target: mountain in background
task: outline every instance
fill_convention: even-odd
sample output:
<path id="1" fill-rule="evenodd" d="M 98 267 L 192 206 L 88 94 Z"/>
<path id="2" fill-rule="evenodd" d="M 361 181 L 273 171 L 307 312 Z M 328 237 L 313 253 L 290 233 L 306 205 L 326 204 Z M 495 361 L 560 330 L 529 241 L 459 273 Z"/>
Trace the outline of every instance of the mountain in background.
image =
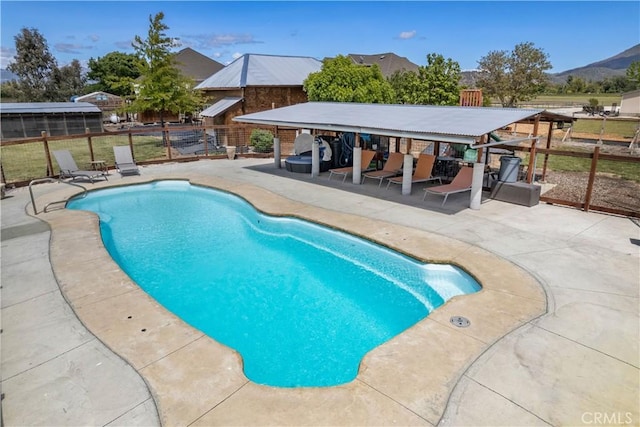
<path id="1" fill-rule="evenodd" d="M 629 65 L 633 62 L 640 61 L 640 44 L 633 47 L 605 60 L 600 61 L 581 67 L 550 75 L 552 83 L 565 83 L 568 76 L 580 77 L 587 81 L 600 81 L 607 77 L 624 76 Z"/>
<path id="2" fill-rule="evenodd" d="M 558 73 L 553 73 L 549 74 L 550 81 L 555 84 L 561 84 L 566 82 L 568 76 L 579 77 L 587 81 L 600 81 L 612 77 L 625 75 L 627 69 L 632 62 L 640 61 L 640 43 L 618 54 L 607 59 L 592 63 L 582 67 L 572 69 Z M 475 87 L 476 78 L 478 73 L 477 71 L 462 71 L 461 84 L 467 87 Z M 17 79 L 15 74 L 5 69 L 0 69 L 0 83 Z"/>
<path id="3" fill-rule="evenodd" d="M 568 76 L 579 77 L 587 81 L 601 81 L 607 78 L 618 76 L 624 76 L 629 65 L 633 62 L 640 61 L 640 44 L 639 44 L 607 59 L 592 63 L 582 67 L 572 69 L 558 73 L 552 73 L 548 74 L 550 81 L 555 84 L 561 84 L 566 82 Z M 475 87 L 475 83 L 478 71 L 462 71 L 462 76 L 461 83 L 468 87 Z"/>

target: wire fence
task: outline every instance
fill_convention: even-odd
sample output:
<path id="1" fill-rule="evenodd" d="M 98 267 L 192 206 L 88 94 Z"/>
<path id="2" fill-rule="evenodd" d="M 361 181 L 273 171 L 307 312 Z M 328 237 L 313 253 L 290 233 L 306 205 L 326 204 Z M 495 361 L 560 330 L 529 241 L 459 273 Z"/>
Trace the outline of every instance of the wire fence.
<path id="1" fill-rule="evenodd" d="M 144 126 L 97 133 L 87 132 L 79 135 L 57 136 L 49 136 L 45 131 L 39 138 L 26 138 L 0 141 L 0 160 L 2 182 L 10 186 L 25 186 L 33 179 L 58 176 L 59 169 L 51 152 L 57 150 L 69 150 L 80 169 L 103 167 L 113 169 L 115 165 L 113 146 L 130 145 L 136 163 L 141 165 L 174 161 L 181 161 L 202 158 L 227 158 L 227 147 L 233 147 L 237 155 L 262 157 L 270 154 L 254 152 L 250 145 L 250 137 L 253 130 L 258 128 L 251 126 L 187 126 L 148 127 Z M 286 130 L 278 132 L 285 153 L 292 149 L 296 131 Z M 275 129 L 267 129 L 274 133 Z"/>
<path id="2" fill-rule="evenodd" d="M 48 177 L 58 177 L 59 169 L 51 152 L 55 150 L 69 150 L 80 168 L 114 168 L 113 146 L 130 145 L 135 160 L 139 165 L 178 161 L 188 161 L 203 158 L 227 158 L 227 147 L 233 147 L 236 155 L 250 157 L 271 157 L 273 153 L 256 153 L 250 145 L 250 135 L 257 127 L 244 125 L 224 126 L 184 126 L 178 126 L 126 128 L 115 131 L 68 136 L 49 136 L 44 132 L 41 137 L 0 141 L 0 166 L 2 182 L 8 186 L 25 186 L 32 180 Z M 538 148 L 523 146 L 502 146 L 521 158 L 522 169 L 519 178 L 523 180 L 530 180 L 543 185 L 542 202 L 571 206 L 587 211 L 594 210 L 640 218 L 640 156 L 637 149 L 628 149 L 625 154 L 610 154 L 598 144 L 590 144 L 588 149 L 570 151 L 566 149 Z M 260 128 L 269 130 L 281 140 L 281 152 L 284 157 L 293 152 L 293 142 L 296 136 L 296 129 Z M 391 138 L 384 146 L 384 150 L 406 152 L 408 140 Z M 430 146 L 433 142 L 412 140 L 410 152 L 415 157 Z M 499 156 L 490 155 L 488 167 L 495 170 L 499 164 Z M 532 154 L 536 159 L 531 161 Z"/>

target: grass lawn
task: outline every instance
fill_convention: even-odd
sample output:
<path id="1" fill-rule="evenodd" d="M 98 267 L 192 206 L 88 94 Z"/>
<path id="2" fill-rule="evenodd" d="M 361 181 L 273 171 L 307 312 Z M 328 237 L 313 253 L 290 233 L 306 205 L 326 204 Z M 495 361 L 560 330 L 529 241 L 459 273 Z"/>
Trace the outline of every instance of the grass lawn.
<path id="1" fill-rule="evenodd" d="M 607 119 L 605 122 L 605 133 L 627 138 L 632 138 L 640 122 L 640 121 L 636 120 Z M 603 122 L 603 118 L 598 117 L 593 119 L 585 119 L 581 118 L 574 122 L 573 127 L 573 132 L 584 133 L 600 134 Z"/>
<path id="2" fill-rule="evenodd" d="M 42 143 L 28 143 L 30 144 L 13 145 L 3 147 L 1 152 L 3 172 L 8 182 L 29 180 L 35 177 L 47 177 L 47 171 L 46 154 Z M 137 162 L 165 158 L 166 152 L 160 137 L 150 136 L 133 136 L 134 157 Z M 69 150 L 74 158 L 77 165 L 80 169 L 91 169 L 89 147 L 86 139 L 68 139 L 70 140 L 49 141 L 49 147 L 50 151 L 59 150 Z M 112 147 L 118 145 L 129 145 L 128 135 L 113 135 L 115 136 L 93 137 L 92 142 L 95 160 L 104 160 L 108 166 L 114 167 L 114 156 Z M 52 159 L 55 175 L 59 172 L 55 159 L 52 155 Z"/>
<path id="3" fill-rule="evenodd" d="M 636 182 L 640 182 L 640 163 L 625 162 L 606 160 L 599 160 L 597 166 L 597 173 L 603 173 L 615 175 L 627 180 L 631 180 Z M 585 172 L 589 172 L 591 165 L 591 159 L 556 155 L 549 155 L 547 167 L 551 170 L 556 171 Z M 572 146 L 564 146 L 556 148 L 566 151 L 571 151 L 588 152 L 588 150 Z M 536 169 L 541 169 L 544 163 L 544 154 L 537 154 L 536 165 Z M 528 164 L 528 154 L 523 161 L 524 164 Z"/>
<path id="4" fill-rule="evenodd" d="M 588 105 L 590 99 L 594 98 L 598 100 L 600 105 L 611 106 L 614 102 L 619 106 L 621 102 L 621 96 L 618 94 L 577 94 L 573 95 L 569 94 L 563 95 L 539 95 L 531 102 L 549 102 L 560 103 L 564 102 L 569 103 L 576 103 Z"/>

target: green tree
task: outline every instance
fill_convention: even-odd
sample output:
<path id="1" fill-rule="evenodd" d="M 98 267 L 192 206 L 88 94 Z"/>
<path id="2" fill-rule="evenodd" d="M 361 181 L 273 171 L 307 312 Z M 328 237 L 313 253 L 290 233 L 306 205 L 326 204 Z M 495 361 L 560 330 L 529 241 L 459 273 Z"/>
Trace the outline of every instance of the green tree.
<path id="1" fill-rule="evenodd" d="M 640 89 L 640 61 L 633 61 L 629 66 L 626 71 L 626 77 L 632 84 L 634 89 Z"/>
<path id="2" fill-rule="evenodd" d="M 604 93 L 621 93 L 635 89 L 634 83 L 628 77 L 624 76 L 612 76 L 604 79 L 600 82 L 601 92 Z"/>
<path id="3" fill-rule="evenodd" d="M 75 95 L 82 95 L 84 92 L 86 81 L 80 62 L 75 58 L 70 64 L 54 70 L 53 77 L 53 85 L 55 88 L 55 101 L 70 101 L 71 97 Z"/>
<path id="4" fill-rule="evenodd" d="M 17 80 L 13 80 L 2 83 L 0 86 L 0 99 L 4 102 L 18 102 L 20 90 L 19 89 Z"/>
<path id="5" fill-rule="evenodd" d="M 395 95 L 395 103 L 404 104 L 415 104 L 415 95 L 418 91 L 419 82 L 418 73 L 413 71 L 401 70 L 393 73 L 388 79 L 388 80 L 394 91 Z"/>
<path id="6" fill-rule="evenodd" d="M 16 53 L 14 61 L 6 68 L 18 76 L 18 81 L 15 86 L 15 97 L 18 102 L 37 102 L 52 101 L 55 94 L 54 77 L 57 67 L 56 60 L 50 52 L 46 40 L 37 29 L 22 28 L 19 34 L 14 37 Z"/>
<path id="7" fill-rule="evenodd" d="M 586 82 L 581 77 L 577 77 L 572 75 L 568 75 L 566 82 L 566 90 L 565 88 L 566 93 L 583 93 L 584 89 L 586 86 Z"/>
<path id="8" fill-rule="evenodd" d="M 194 82 L 182 74 L 175 64 L 174 56 L 169 49 L 175 46 L 174 39 L 167 36 L 164 32 L 170 28 L 163 23 L 164 13 L 160 12 L 153 17 L 149 16 L 149 28 L 146 40 L 136 35 L 132 44 L 139 59 L 138 64 L 141 77 L 135 98 L 130 107 L 130 111 L 153 111 L 159 114 L 161 123 L 164 124 L 163 113 L 168 112 L 176 113 L 183 112 L 193 112 L 202 105 L 202 96 L 193 90 Z"/>
<path id="9" fill-rule="evenodd" d="M 135 54 L 128 54 L 115 51 L 97 59 L 91 58 L 88 63 L 89 70 L 87 78 L 96 82 L 90 86 L 92 91 L 102 91 L 125 97 L 133 95 L 134 91 L 134 82 L 140 75 L 140 71 L 138 63 L 139 59 Z"/>
<path id="10" fill-rule="evenodd" d="M 392 87 L 382 74 L 377 64 L 370 67 L 356 64 L 347 57 L 339 54 L 336 58 L 324 59 L 321 71 L 310 74 L 304 82 L 303 86 L 310 101 L 356 102 L 363 103 L 392 103 L 395 97 Z"/>
<path id="11" fill-rule="evenodd" d="M 427 55 L 427 66 L 420 66 L 417 73 L 411 71 L 397 72 L 390 77 L 389 81 L 396 95 L 396 102 L 406 104 L 439 105 L 455 105 L 459 102 L 460 80 L 461 74 L 459 64 L 451 59 L 446 59 L 440 54 L 431 53 Z"/>
<path id="12" fill-rule="evenodd" d="M 485 95 L 498 98 L 503 107 L 515 107 L 519 101 L 530 100 L 543 91 L 548 79 L 544 72 L 552 67 L 548 59 L 548 55 L 542 50 L 535 47 L 532 42 L 517 44 L 512 52 L 502 51 L 491 51 L 487 56 L 483 57 L 478 61 L 480 73 L 476 84 L 484 90 Z"/>

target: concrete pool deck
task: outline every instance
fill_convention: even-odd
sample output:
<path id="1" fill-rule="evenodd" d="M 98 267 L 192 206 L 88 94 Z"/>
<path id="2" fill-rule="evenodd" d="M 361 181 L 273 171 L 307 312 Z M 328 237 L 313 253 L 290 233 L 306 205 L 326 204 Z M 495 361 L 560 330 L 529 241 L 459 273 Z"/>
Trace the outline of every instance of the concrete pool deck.
<path id="1" fill-rule="evenodd" d="M 528 208 L 488 200 L 479 211 L 463 210 L 464 197 L 438 210 L 439 201 L 421 203 L 421 190 L 399 203 L 374 197 L 375 185 L 326 184 L 326 176 L 307 181 L 265 172 L 273 160 L 223 160 L 144 167 L 141 177 L 120 178 L 112 172 L 109 182 L 88 188 L 165 178 L 185 178 L 238 193 L 266 212 L 292 213 L 352 231 L 427 259 L 459 262 L 486 286 L 480 293 L 452 300 L 414 327 L 367 355 L 356 380 L 344 386 L 322 389 L 276 389 L 252 384 L 242 374 L 240 359 L 233 352 L 183 324 L 136 287 L 113 263 L 101 246 L 95 219 L 91 214 L 56 210 L 35 219 L 24 214 L 29 192 L 15 189 L 2 203 L 2 363 L 3 418 L 7 425 L 218 425 L 592 425 L 605 418 L 610 423 L 638 425 L 638 304 L 640 227 L 629 219 L 544 205 Z M 35 186 L 39 204 L 77 191 L 58 184 Z M 448 321 L 451 314 L 468 316 L 473 324 L 467 329 L 456 329 Z M 40 219 L 51 222 L 53 230 L 50 243 L 48 227 Z M 395 195 L 382 189 L 379 194 L 391 200 Z"/>

